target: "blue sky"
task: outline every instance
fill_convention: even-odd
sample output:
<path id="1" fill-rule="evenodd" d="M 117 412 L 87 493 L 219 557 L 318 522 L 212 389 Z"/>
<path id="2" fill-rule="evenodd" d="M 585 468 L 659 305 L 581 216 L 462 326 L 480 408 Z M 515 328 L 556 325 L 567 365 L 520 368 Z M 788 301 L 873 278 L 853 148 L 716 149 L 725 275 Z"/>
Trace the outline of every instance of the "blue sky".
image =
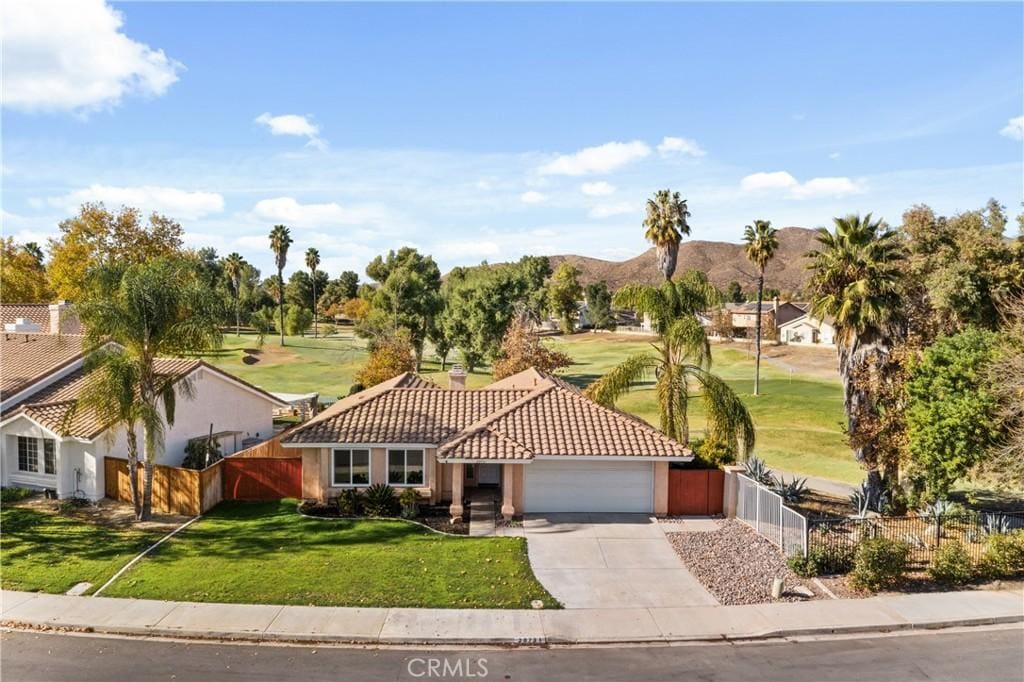
<path id="1" fill-rule="evenodd" d="M 1023 198 L 1024 8 L 1021 4 L 649 4 L 456 4 L 118 3 L 84 0 L 73 8 L 52 9 L 42 2 L 4 2 L 3 231 L 18 238 L 42 241 L 85 199 L 132 203 L 172 215 L 184 224 L 189 244 L 239 252 L 269 274 L 268 230 L 277 221 L 290 225 L 296 240 L 292 268 L 301 266 L 301 250 L 317 245 L 330 273 L 362 267 L 376 253 L 408 243 L 434 255 L 442 266 L 517 258 L 524 253 L 576 253 L 619 260 L 645 250 L 641 225 L 644 199 L 658 188 L 672 187 L 689 199 L 693 239 L 738 240 L 744 224 L 761 217 L 780 225 L 820 226 L 845 211 L 872 211 L 897 224 L 902 210 L 922 201 L 945 213 L 976 208 L 993 195 L 1016 212 Z"/>

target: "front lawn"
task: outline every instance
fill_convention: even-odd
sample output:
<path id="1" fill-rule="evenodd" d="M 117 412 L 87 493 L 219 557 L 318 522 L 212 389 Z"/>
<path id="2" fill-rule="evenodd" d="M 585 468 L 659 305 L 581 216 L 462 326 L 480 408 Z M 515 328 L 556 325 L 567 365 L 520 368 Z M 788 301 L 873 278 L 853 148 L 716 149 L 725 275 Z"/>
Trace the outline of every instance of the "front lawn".
<path id="1" fill-rule="evenodd" d="M 118 529 L 87 522 L 73 516 L 65 516 L 29 508 L 6 506 L 0 513 L 0 566 L 0 583 L 3 589 L 63 593 L 79 582 L 90 582 L 94 591 L 136 555 L 162 537 L 160 532 Z"/>
<path id="2" fill-rule="evenodd" d="M 224 502 L 136 565 L 103 593 L 112 596 L 210 602 L 379 607 L 482 608 L 529 608 L 531 600 L 542 599 L 548 608 L 558 604 L 535 579 L 528 562 L 524 538 L 461 538 L 439 535 L 407 522 L 378 520 L 319 520 L 299 516 L 294 499 L 276 502 Z"/>

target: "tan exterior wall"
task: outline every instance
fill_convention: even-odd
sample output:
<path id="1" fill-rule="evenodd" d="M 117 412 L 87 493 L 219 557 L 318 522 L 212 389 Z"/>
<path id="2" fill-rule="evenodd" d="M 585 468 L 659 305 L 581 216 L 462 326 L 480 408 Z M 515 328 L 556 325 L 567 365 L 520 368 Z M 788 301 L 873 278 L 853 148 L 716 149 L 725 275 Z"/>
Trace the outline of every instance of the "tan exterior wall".
<path id="1" fill-rule="evenodd" d="M 307 448 L 302 450 L 303 470 L 303 498 L 308 499 L 315 499 L 323 502 L 327 499 L 329 478 L 327 450 Z"/>
<path id="2" fill-rule="evenodd" d="M 654 493 L 653 506 L 655 516 L 664 516 L 668 514 L 669 474 L 669 462 L 654 462 Z"/>
<path id="3" fill-rule="evenodd" d="M 520 464 L 512 466 L 514 481 L 514 488 L 513 503 L 515 507 L 517 516 L 525 511 L 523 507 L 524 503 L 524 485 L 525 465 Z"/>

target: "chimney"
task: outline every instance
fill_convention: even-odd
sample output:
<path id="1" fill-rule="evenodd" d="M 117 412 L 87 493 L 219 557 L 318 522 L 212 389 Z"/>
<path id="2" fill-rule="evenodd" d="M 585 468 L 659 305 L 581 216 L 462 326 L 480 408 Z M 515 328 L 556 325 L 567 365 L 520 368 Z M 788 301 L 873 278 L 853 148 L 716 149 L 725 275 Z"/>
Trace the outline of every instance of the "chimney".
<path id="1" fill-rule="evenodd" d="M 61 334 L 66 323 L 65 318 L 69 306 L 65 300 L 59 300 L 55 303 L 49 305 L 49 334 Z"/>
<path id="2" fill-rule="evenodd" d="M 777 315 L 779 308 L 780 304 L 780 300 L 778 296 L 773 297 L 773 309 L 772 309 L 774 314 Z"/>
<path id="3" fill-rule="evenodd" d="M 449 372 L 449 390 L 466 390 L 466 374 L 462 366 L 456 363 Z"/>

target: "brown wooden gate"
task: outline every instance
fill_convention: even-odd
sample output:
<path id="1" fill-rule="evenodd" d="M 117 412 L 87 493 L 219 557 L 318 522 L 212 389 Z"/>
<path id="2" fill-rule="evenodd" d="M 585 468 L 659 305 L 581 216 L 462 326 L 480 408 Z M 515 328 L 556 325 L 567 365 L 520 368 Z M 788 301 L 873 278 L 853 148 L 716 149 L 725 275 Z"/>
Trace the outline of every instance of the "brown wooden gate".
<path id="1" fill-rule="evenodd" d="M 302 459 L 260 458 L 250 457 L 240 458 L 231 457 L 223 459 L 223 500 L 271 500 L 302 497 Z"/>
<path id="2" fill-rule="evenodd" d="M 723 510 L 724 472 L 718 469 L 708 470 L 699 470 L 669 469 L 668 515 L 676 516 L 721 514 Z"/>

